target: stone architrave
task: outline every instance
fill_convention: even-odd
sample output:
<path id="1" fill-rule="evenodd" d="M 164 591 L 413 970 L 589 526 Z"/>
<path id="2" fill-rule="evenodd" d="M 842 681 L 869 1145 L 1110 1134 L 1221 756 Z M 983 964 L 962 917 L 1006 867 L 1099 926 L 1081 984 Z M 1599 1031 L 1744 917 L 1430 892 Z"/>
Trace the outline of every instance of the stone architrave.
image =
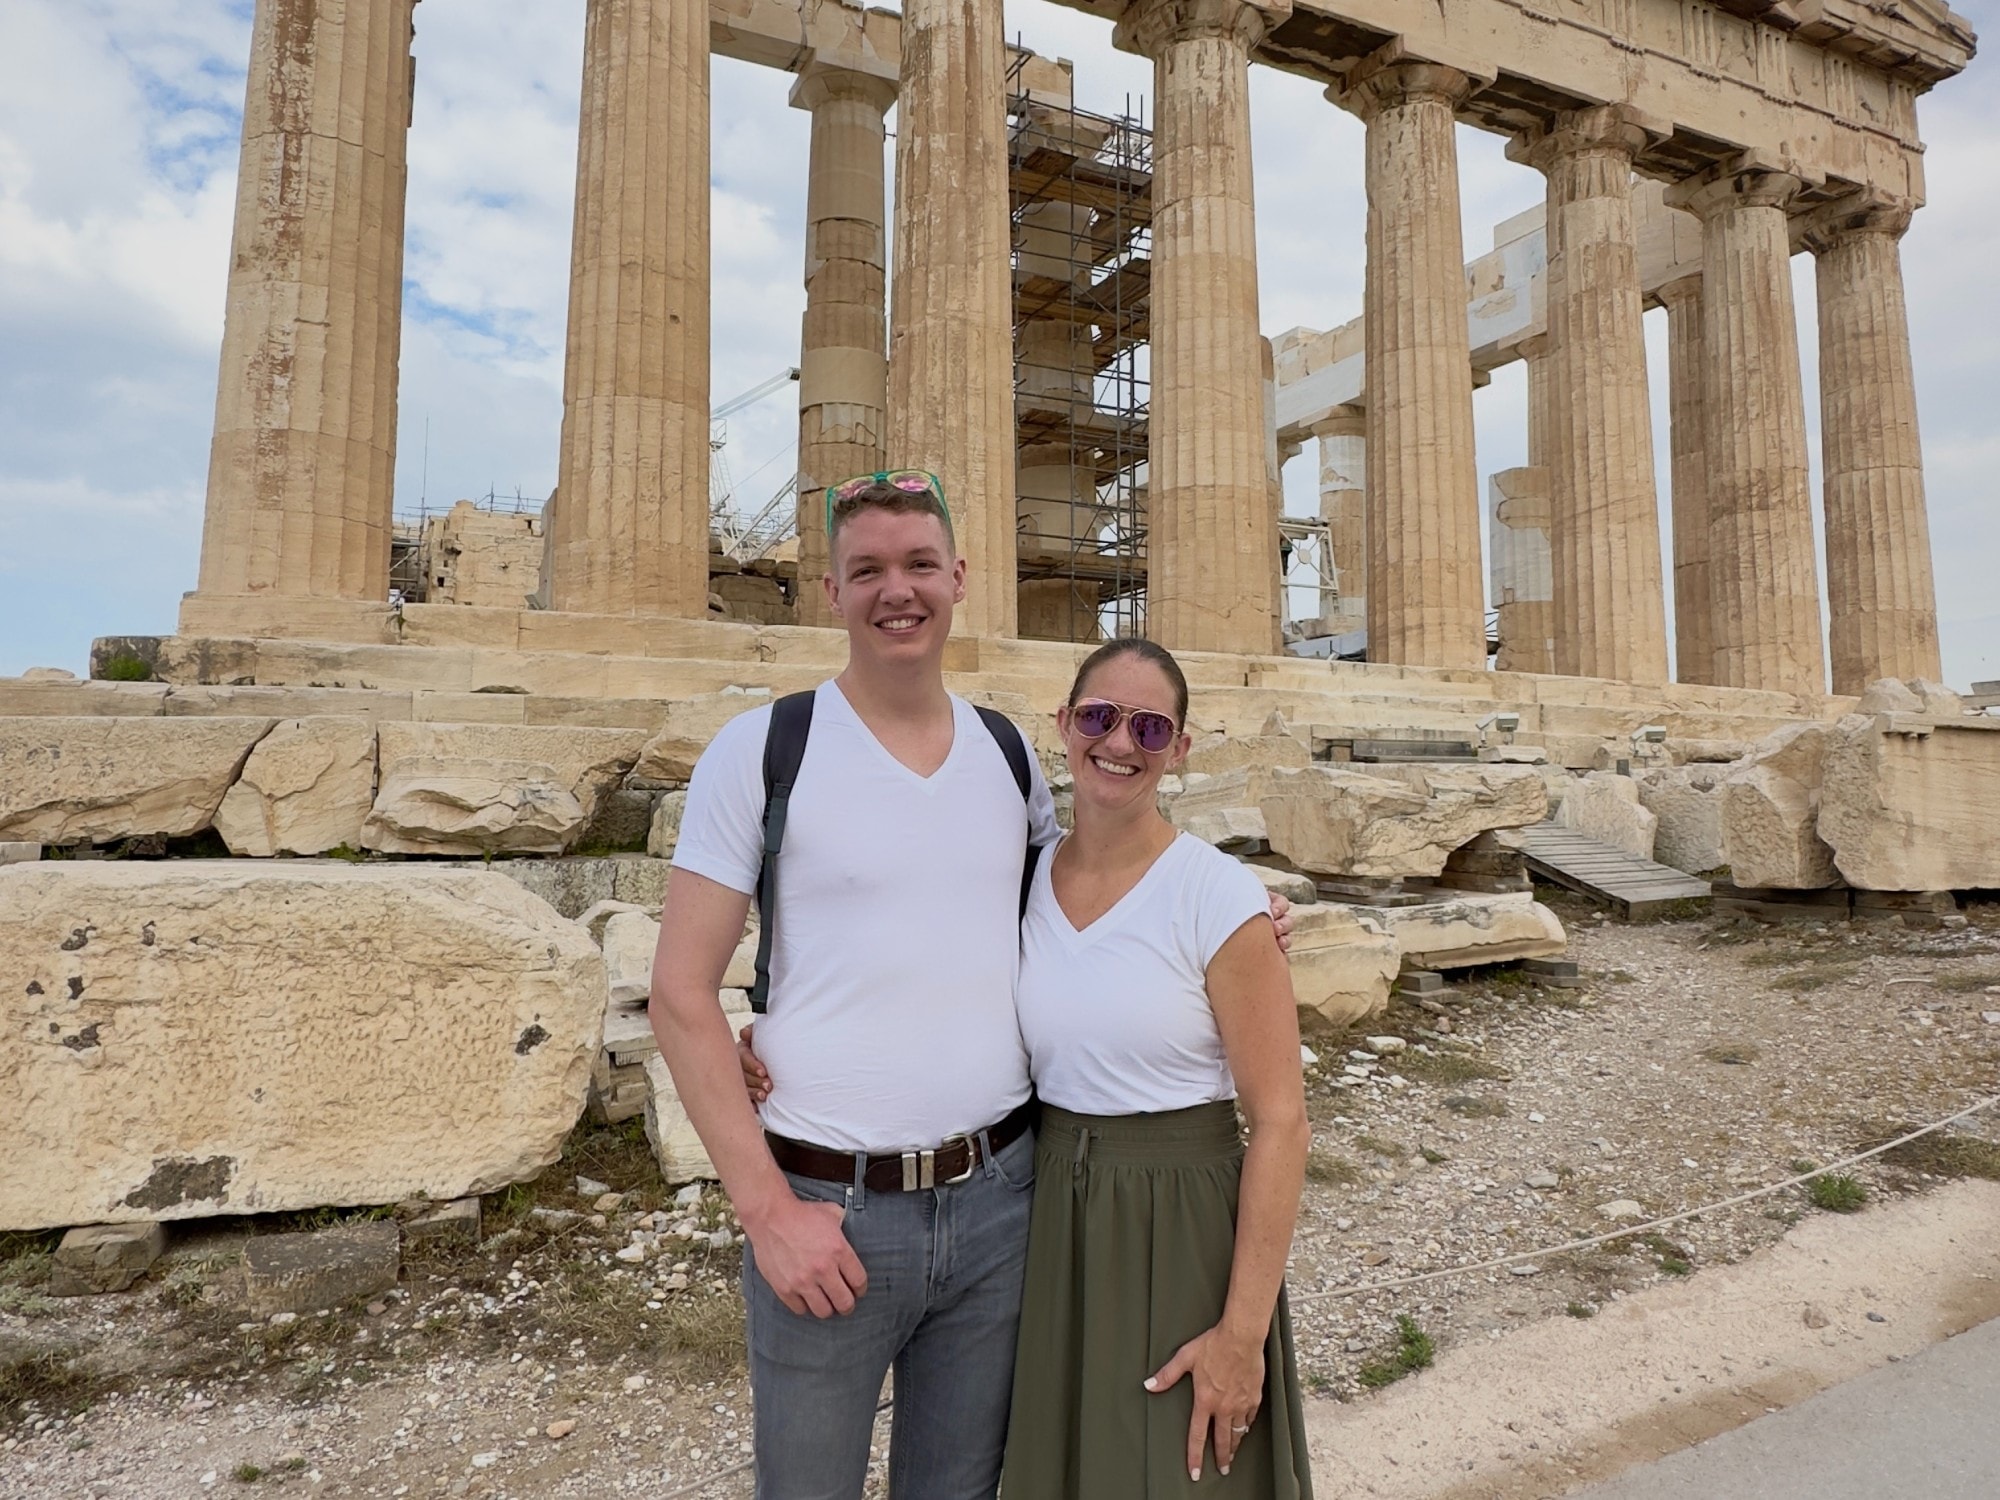
<path id="1" fill-rule="evenodd" d="M 1912 216 L 1908 204 L 1842 203 L 1815 216 L 1803 238 L 1816 257 L 1823 483 L 1833 692 L 1852 695 L 1879 677 L 1935 679 L 1941 675 L 1935 595 L 1907 311 L 1898 243 Z"/>
<path id="2" fill-rule="evenodd" d="M 1367 396 L 1368 633 L 1370 661 L 1472 669 L 1485 665 L 1484 593 L 1454 113 L 1480 86 L 1463 71 L 1402 56 L 1392 47 L 1361 62 L 1346 83 L 1328 96 L 1366 121 L 1367 253 L 1365 293 Z"/>
<path id="3" fill-rule="evenodd" d="M 1356 906 L 1353 910 L 1393 939 L 1402 963 L 1413 968 L 1446 969 L 1558 956 L 1566 951 L 1567 939 L 1558 917 L 1528 891 L 1501 893 L 1456 893 L 1418 905 L 1401 907 Z"/>
<path id="4" fill-rule="evenodd" d="M 376 729 L 371 721 L 355 717 L 327 716 L 293 720 L 278 725 L 254 748 L 240 775 L 222 799 L 214 819 L 214 827 L 235 856 L 267 857 L 279 854 L 315 855 L 344 846 L 359 846 L 361 830 L 375 799 Z"/>
<path id="5" fill-rule="evenodd" d="M 907 0 L 902 9 L 888 402 L 888 449 L 896 466 L 931 469 L 943 479 L 960 552 L 968 561 L 966 597 L 954 614 L 953 633 L 987 638 L 1017 634 L 1013 314 L 1004 31 L 1000 5 L 959 0 Z"/>
<path id="6" fill-rule="evenodd" d="M 1802 386 L 1790 270 L 1790 244 L 1786 210 L 1802 184 L 1788 173 L 1740 165 L 1711 171 L 1667 189 L 1668 204 L 1695 213 L 1702 223 L 1704 449 L 1708 468 L 1709 550 L 1715 678 L 1718 685 L 1809 694 L 1824 693 L 1826 680 L 1811 512 Z"/>
<path id="7" fill-rule="evenodd" d="M 1489 477 L 1490 544 L 1492 595 L 1498 616 L 1499 648 L 1494 665 L 1501 672 L 1554 673 L 1554 615 L 1550 531 L 1551 523 L 1548 471 L 1533 466 L 1499 471 Z"/>
<path id="8" fill-rule="evenodd" d="M 256 0 L 198 588 L 207 595 L 275 594 L 329 599 L 386 600 L 395 463 L 408 130 L 415 74 L 410 52 L 414 0 L 349 0 L 338 7 L 307 0 Z"/>
<path id="9" fill-rule="evenodd" d="M 1681 277 L 1659 289 L 1658 296 L 1667 311 L 1673 572 L 1675 611 L 1675 681 L 1706 684 L 1715 680 L 1709 549 L 1710 521 L 1703 386 L 1704 374 L 1704 315 L 1701 275 Z"/>
<path id="10" fill-rule="evenodd" d="M 1320 517 L 1327 527 L 1335 594 L 1331 610 L 1321 610 L 1332 634 L 1365 629 L 1367 586 L 1366 473 L 1366 420 L 1364 408 L 1351 404 L 1340 407 L 1310 430 L 1318 440 Z"/>
<path id="11" fill-rule="evenodd" d="M 602 961 L 586 933 L 500 875 L 481 871 L 227 861 L 39 863 L 0 870 L 0 970 L 12 977 L 0 998 L 0 1206 L 0 1230 L 258 1213 L 485 1193 L 526 1178 L 554 1161 L 580 1114 L 606 1002 Z"/>
<path id="12" fill-rule="evenodd" d="M 1291 0 L 1136 0 L 1119 19 L 1116 45 L 1153 59 L 1156 97 L 1153 161 L 1151 373 L 1147 628 L 1151 637 L 1172 649 L 1269 654 L 1279 648 L 1278 539 L 1268 474 L 1251 161 L 1248 52 L 1291 11 Z"/>
<path id="13" fill-rule="evenodd" d="M 1632 205 L 1632 161 L 1650 135 L 1625 108 L 1602 106 L 1566 111 L 1515 144 L 1513 153 L 1547 176 L 1547 314 L 1553 423 L 1549 470 L 1555 670 L 1558 674 L 1650 683 L 1667 681 L 1667 650 L 1638 248 Z"/>
<path id="14" fill-rule="evenodd" d="M 885 327 L 886 246 L 885 113 L 896 98 L 893 81 L 815 62 L 800 72 L 790 103 L 811 113 L 805 266 L 806 308 L 802 323 L 799 404 L 797 623 L 830 627 L 835 621 L 820 581 L 828 569 L 824 491 L 830 484 L 884 468 L 888 373 Z"/>
<path id="15" fill-rule="evenodd" d="M 99 718 L 52 716 L 0 719 L 0 839 L 50 845 L 101 842 L 144 836 L 183 837 L 206 829 L 254 750 L 276 722 L 268 718 Z"/>
<path id="16" fill-rule="evenodd" d="M 709 8 L 705 0 L 590 0 L 587 7 L 558 490 L 560 499 L 550 531 L 551 609 L 601 614 L 708 616 L 710 338 Z"/>
<path id="17" fill-rule="evenodd" d="M 1817 722 L 1790 724 L 1762 740 L 1741 760 L 1727 767 L 1720 791 L 1723 852 L 1733 885 L 1746 888 L 1819 889 L 1841 882 L 1832 851 L 1818 830 L 1825 760 L 1835 726 Z"/>
<path id="18" fill-rule="evenodd" d="M 2000 888 L 2000 841 L 1992 834 L 2000 813 L 2000 723 L 1983 718 L 1900 720 L 1893 716 L 1854 714 L 1839 721 L 1826 751 L 1817 826 L 1842 877 L 1857 890 L 1940 891 Z"/>

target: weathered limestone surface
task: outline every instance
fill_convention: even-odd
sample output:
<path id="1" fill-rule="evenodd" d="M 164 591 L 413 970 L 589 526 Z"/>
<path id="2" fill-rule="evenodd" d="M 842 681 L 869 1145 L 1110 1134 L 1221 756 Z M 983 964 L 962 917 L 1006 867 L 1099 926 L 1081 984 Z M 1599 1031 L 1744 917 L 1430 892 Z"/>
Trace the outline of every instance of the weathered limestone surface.
<path id="1" fill-rule="evenodd" d="M 584 932 L 499 876 L 477 871 L 237 862 L 34 864 L 0 871 L 0 1086 L 0 1230 L 382 1203 L 422 1194 L 440 1199 L 493 1190 L 552 1163 L 579 1114 L 605 1002 L 603 962 Z"/>
<path id="2" fill-rule="evenodd" d="M 377 1221 L 336 1225 L 319 1230 L 251 1237 L 244 1245 L 242 1256 L 247 1308 L 257 1318 L 282 1313 L 301 1314 L 337 1306 L 392 1290 L 397 1284 L 400 1266 L 400 1229 L 394 1222 Z"/>
<path id="3" fill-rule="evenodd" d="M 660 923 L 641 911 L 615 913 L 604 923 L 601 944 L 606 969 L 609 1003 L 628 1008 L 645 1006 L 649 995 L 654 956 L 659 938 Z"/>
<path id="4" fill-rule="evenodd" d="M 1385 1010 L 1390 989 L 1400 964 L 1400 950 L 1378 923 L 1344 905 L 1325 903 L 1296 907 L 1288 958 L 1297 1004 L 1340 1026 L 1350 1024 Z"/>
<path id="5" fill-rule="evenodd" d="M 959 549 L 969 562 L 966 599 L 955 610 L 953 632 L 982 638 L 1016 635 L 1016 512 L 1012 313 L 1004 29 L 1000 6 L 949 0 L 908 0 L 902 10 L 888 403 L 889 448 L 898 465 L 930 469 L 944 478 Z"/>
<path id="6" fill-rule="evenodd" d="M 1703 222 L 1703 378 L 1704 447 L 1708 468 L 1709 564 L 1715 681 L 1727 685 L 1816 694 L 1826 689 L 1808 475 L 1802 386 L 1791 279 L 1786 207 L 1800 188 L 1799 179 L 1783 173 L 1749 168 L 1700 177 L 1669 189 L 1668 202 L 1695 213 Z"/>
<path id="7" fill-rule="evenodd" d="M 579 920 L 601 903 L 614 900 L 657 913 L 662 904 L 669 867 L 665 860 L 629 853 L 604 856 L 498 860 L 484 867 L 507 878 L 572 920 Z"/>
<path id="8" fill-rule="evenodd" d="M 888 376 L 885 331 L 887 252 L 885 225 L 884 115 L 896 96 L 892 82 L 815 62 L 802 70 L 790 103 L 811 113 L 805 266 L 806 308 L 802 327 L 799 394 L 798 571 L 797 620 L 802 625 L 834 624 L 820 579 L 829 570 L 823 492 L 829 484 L 884 468 Z"/>
<path id="9" fill-rule="evenodd" d="M 590 0 L 587 10 L 557 508 L 550 538 L 551 608 L 561 611 L 705 617 L 708 602 L 710 309 L 709 6 L 706 0 Z"/>
<path id="10" fill-rule="evenodd" d="M 1148 633 L 1170 649 L 1272 652 L 1279 644 L 1276 516 L 1268 486 L 1251 160 L 1248 51 L 1291 12 L 1290 0 L 1134 0 L 1120 20 L 1117 45 L 1153 58 L 1156 104 L 1153 150 Z"/>
<path id="11" fill-rule="evenodd" d="M 1657 818 L 1652 858 L 1677 870 L 1696 875 L 1718 868 L 1726 862 L 1722 838 L 1721 796 L 1724 768 L 1713 764 L 1643 770 L 1635 776 L 1641 804 Z"/>
<path id="12" fill-rule="evenodd" d="M 1184 766 L 1185 774 L 1219 775 L 1246 766 L 1304 768 L 1312 762 L 1304 741 L 1289 733 L 1240 736 L 1213 735 L 1195 744 L 1188 753 Z"/>
<path id="13" fill-rule="evenodd" d="M 1680 278 L 1662 287 L 1658 294 L 1668 316 L 1669 405 L 1674 598 L 1675 602 L 1675 681 L 1707 684 L 1715 680 L 1709 548 L 1710 517 L 1703 390 L 1705 371 L 1702 277 L 1698 274 Z"/>
<path id="14" fill-rule="evenodd" d="M 1805 241 L 1816 252 L 1822 448 L 1833 691 L 1854 694 L 1875 678 L 1937 678 L 1940 674 L 1935 594 L 1907 313 L 1898 241 L 1911 220 L 1908 205 L 1865 202 L 1838 206 L 1809 230 Z"/>
<path id="15" fill-rule="evenodd" d="M 1786 727 L 1759 742 L 1750 755 L 1728 767 L 1721 791 L 1723 852 L 1735 886 L 1756 888 L 1817 889 L 1840 883 L 1832 851 L 1818 831 L 1824 759 L 1835 730 L 1830 724 L 1806 723 Z"/>
<path id="16" fill-rule="evenodd" d="M 156 1221 L 127 1224 L 82 1226 L 68 1230 L 57 1247 L 50 1272 L 49 1291 L 54 1296 L 80 1296 L 122 1291 L 150 1269 L 165 1248 L 164 1226 Z"/>
<path id="17" fill-rule="evenodd" d="M 658 731 L 646 741 L 630 774 L 636 783 L 659 785 L 682 785 L 690 779 L 695 763 L 722 726 L 743 712 L 770 705 L 773 696 L 768 689 L 747 692 L 740 690 L 702 694 L 670 703 Z"/>
<path id="18" fill-rule="evenodd" d="M 1272 849 L 1297 868 L 1323 875 L 1386 878 L 1438 875 L 1451 852 L 1484 831 L 1537 823 L 1547 811 L 1547 792 L 1532 767 L 1488 766 L 1439 768 L 1383 766 L 1378 776 L 1317 764 L 1304 770 L 1275 770 L 1263 776 L 1259 803 Z"/>
<path id="19" fill-rule="evenodd" d="M 576 799 L 588 819 L 602 794 L 614 787 L 635 766 L 648 739 L 644 730 L 552 725 L 384 724 L 378 730 L 378 755 L 384 782 L 404 759 L 518 761 L 553 768 L 557 784 Z"/>
<path id="20" fill-rule="evenodd" d="M 0 838 L 54 845 L 106 841 L 144 835 L 186 836 L 208 827 L 254 747 L 274 726 L 269 718 L 224 718 L 192 720 L 56 717 L 0 719 Z"/>
<path id="21" fill-rule="evenodd" d="M 1819 834 L 1832 849 L 1834 865 L 1851 886 L 1865 890 L 1934 891 L 2000 887 L 2000 721 L 1977 719 L 1940 722 L 1929 732 L 1897 730 L 1894 721 L 1857 713 L 1839 721 L 1825 753 L 1818 821 Z"/>
<path id="22" fill-rule="evenodd" d="M 1566 934 L 1555 914 L 1526 891 L 1500 894 L 1464 894 L 1407 907 L 1355 907 L 1356 914 L 1378 926 L 1394 943 L 1404 965 L 1430 969 L 1444 969 L 1560 955 L 1567 947 Z"/>
<path id="23" fill-rule="evenodd" d="M 1638 249 L 1632 207 L 1632 159 L 1649 137 L 1628 109 L 1603 106 L 1563 112 L 1519 145 L 1518 154 L 1547 175 L 1548 311 L 1554 439 L 1549 457 L 1555 672 L 1646 683 L 1667 681 L 1667 658 Z"/>
<path id="24" fill-rule="evenodd" d="M 1480 533 L 1454 115 L 1475 84 L 1455 69 L 1383 55 L 1360 65 L 1349 87 L 1329 96 L 1366 120 L 1367 238 L 1365 309 L 1367 378 L 1368 622 L 1371 661 L 1449 667 L 1483 667 L 1485 655 Z"/>
<path id="25" fill-rule="evenodd" d="M 1489 493 L 1492 594 L 1499 617 L 1499 650 L 1494 664 L 1499 672 L 1554 673 L 1555 624 L 1549 470 L 1532 466 L 1494 472 L 1489 478 Z"/>
<path id="26" fill-rule="evenodd" d="M 1335 634 L 1366 628 L 1367 569 L 1366 490 L 1366 417 L 1362 406 L 1345 404 L 1311 429 L 1318 441 L 1320 518 L 1327 525 L 1336 594 L 1330 613 L 1323 612 Z"/>
<path id="27" fill-rule="evenodd" d="M 376 731 L 374 724 L 362 718 L 329 716 L 290 720 L 278 725 L 256 746 L 217 809 L 213 825 L 234 855 L 266 857 L 282 853 L 310 855 L 360 843 L 361 830 L 375 799 Z"/>
<path id="28" fill-rule="evenodd" d="M 424 527 L 420 550 L 425 602 L 462 606 L 519 609 L 537 593 L 546 544 L 540 513 L 483 510 L 469 500 L 459 500 L 442 516 L 431 518 Z"/>
<path id="29" fill-rule="evenodd" d="M 1643 805 L 1637 781 L 1630 777 L 1601 771 L 1568 779 L 1562 789 L 1562 801 L 1555 814 L 1555 822 L 1641 859 L 1653 859 L 1658 817 Z"/>
<path id="30" fill-rule="evenodd" d="M 361 830 L 361 847 L 389 853 L 453 856 L 505 853 L 561 854 L 582 831 L 588 814 L 554 767 L 532 761 L 406 755 L 385 766 L 376 800 Z"/>
<path id="31" fill-rule="evenodd" d="M 203 595 L 272 594 L 351 600 L 386 599 L 396 443 L 407 131 L 412 111 L 412 0 L 350 0 L 336 7 L 304 0 L 259 0 L 255 10 L 199 580 Z"/>
<path id="32" fill-rule="evenodd" d="M 646 852 L 651 856 L 662 859 L 670 858 L 677 843 L 679 830 L 686 805 L 686 790 L 663 792 L 655 806 L 652 823 L 647 837 Z"/>

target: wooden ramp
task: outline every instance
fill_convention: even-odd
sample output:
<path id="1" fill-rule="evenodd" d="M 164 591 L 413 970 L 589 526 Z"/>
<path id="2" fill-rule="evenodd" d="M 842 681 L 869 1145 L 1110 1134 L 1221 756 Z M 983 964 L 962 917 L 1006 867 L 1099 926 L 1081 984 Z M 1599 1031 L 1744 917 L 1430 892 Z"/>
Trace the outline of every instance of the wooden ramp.
<path id="1" fill-rule="evenodd" d="M 1710 884 L 1667 866 L 1633 856 L 1585 834 L 1546 822 L 1516 831 L 1530 872 L 1610 905 L 1629 919 L 1651 915 L 1679 902 L 1709 898 L 1712 893 Z"/>

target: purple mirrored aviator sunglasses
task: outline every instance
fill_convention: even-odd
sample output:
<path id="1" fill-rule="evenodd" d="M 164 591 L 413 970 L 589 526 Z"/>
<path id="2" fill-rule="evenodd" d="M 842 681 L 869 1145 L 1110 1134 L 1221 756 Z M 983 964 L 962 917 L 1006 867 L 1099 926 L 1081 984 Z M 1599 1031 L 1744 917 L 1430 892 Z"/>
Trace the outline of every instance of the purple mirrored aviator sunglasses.
<path id="1" fill-rule="evenodd" d="M 1086 740 L 1098 740 L 1112 733 L 1121 721 L 1128 721 L 1132 739 L 1144 752 L 1158 754 L 1169 748 L 1179 730 L 1171 716 L 1152 710 L 1126 707 L 1106 700 L 1084 699 L 1071 707 L 1071 723 Z"/>

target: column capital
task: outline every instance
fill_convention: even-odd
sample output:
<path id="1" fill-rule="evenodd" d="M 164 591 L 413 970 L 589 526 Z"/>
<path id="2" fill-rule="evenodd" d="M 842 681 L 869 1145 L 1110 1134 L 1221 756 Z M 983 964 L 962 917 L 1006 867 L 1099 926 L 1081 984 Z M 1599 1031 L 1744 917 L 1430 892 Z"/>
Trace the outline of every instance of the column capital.
<path id="1" fill-rule="evenodd" d="M 1326 89 L 1328 100 L 1367 121 L 1382 109 L 1424 101 L 1442 103 L 1455 112 L 1471 97 L 1492 83 L 1495 75 L 1491 69 L 1466 59 L 1451 63 L 1411 54 L 1399 38 L 1355 61 L 1340 81 Z"/>
<path id="2" fill-rule="evenodd" d="M 814 60 L 800 69 L 788 97 L 791 107 L 812 111 L 832 101 L 863 101 L 885 115 L 898 96 L 897 80 Z"/>
<path id="3" fill-rule="evenodd" d="M 1791 164 L 1761 160 L 1751 153 L 1744 153 L 1691 177 L 1669 185 L 1663 194 L 1666 206 L 1685 210 L 1704 220 L 1719 213 L 1735 209 L 1762 207 L 1787 208 L 1806 183 L 1806 177 L 1787 169 Z"/>
<path id="4" fill-rule="evenodd" d="M 1913 201 L 1864 188 L 1795 218 L 1791 224 L 1793 245 L 1821 255 L 1860 236 L 1877 235 L 1899 240 L 1910 225 L 1916 206 Z"/>
<path id="5" fill-rule="evenodd" d="M 1523 360 L 1534 360 L 1546 356 L 1550 351 L 1550 339 L 1545 331 L 1520 340 L 1515 346 L 1516 351 Z"/>
<path id="6" fill-rule="evenodd" d="M 1508 159 L 1546 171 L 1559 159 L 1594 152 L 1617 153 L 1629 158 L 1671 134 L 1671 122 L 1624 105 L 1602 105 L 1561 111 L 1511 139 L 1506 149 Z"/>
<path id="7" fill-rule="evenodd" d="M 1654 294 L 1661 305 L 1669 309 L 1698 303 L 1703 289 L 1703 276 L 1697 272 L 1666 283 L 1657 288 Z"/>
<path id="8" fill-rule="evenodd" d="M 1359 438 L 1365 436 L 1366 413 L 1364 403 L 1357 401 L 1334 407 L 1305 428 L 1306 435 L 1316 438 Z"/>
<path id="9" fill-rule="evenodd" d="M 1207 38 L 1220 38 L 1235 43 L 1247 53 L 1291 14 L 1293 0 L 1131 0 L 1116 22 L 1113 39 L 1118 49 L 1155 58 L 1172 43 Z"/>

